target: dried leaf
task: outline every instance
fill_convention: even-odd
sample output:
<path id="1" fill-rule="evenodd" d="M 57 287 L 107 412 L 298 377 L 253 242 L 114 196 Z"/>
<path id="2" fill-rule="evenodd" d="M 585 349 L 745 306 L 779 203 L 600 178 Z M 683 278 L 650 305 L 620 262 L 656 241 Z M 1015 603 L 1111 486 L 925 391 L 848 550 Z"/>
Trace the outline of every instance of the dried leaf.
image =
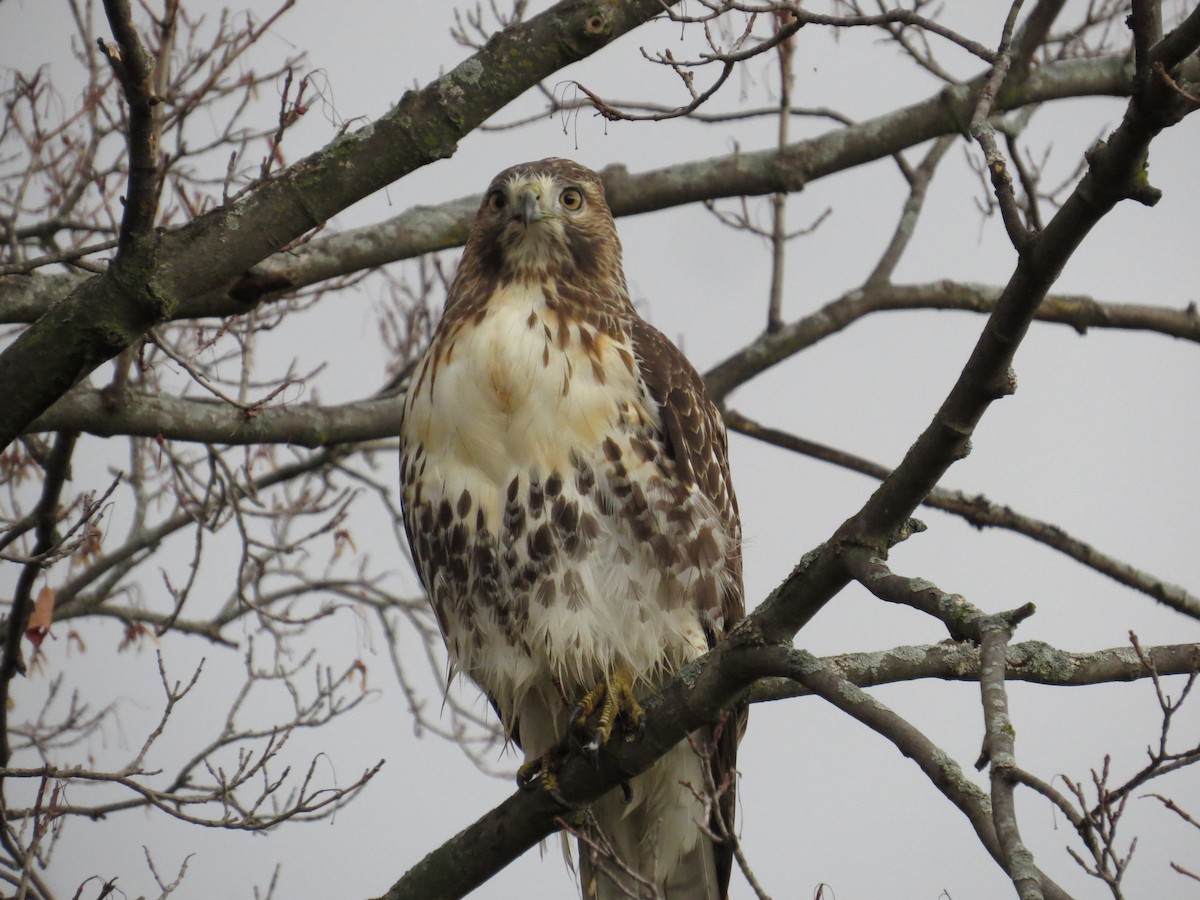
<path id="1" fill-rule="evenodd" d="M 347 529 L 338 529 L 333 533 L 334 541 L 334 550 L 331 559 L 331 561 L 339 558 L 348 546 L 354 553 L 358 552 L 350 533 Z"/>
<path id="2" fill-rule="evenodd" d="M 352 678 L 357 674 L 361 679 L 361 689 L 364 693 L 367 689 L 367 668 L 364 662 L 360 659 L 356 659 L 348 671 L 348 675 Z"/>
<path id="3" fill-rule="evenodd" d="M 122 640 L 118 647 L 118 652 L 122 652 L 131 647 L 137 646 L 145 638 L 153 638 L 153 635 L 144 623 L 137 622 L 127 622 L 124 628 Z"/>
<path id="4" fill-rule="evenodd" d="M 54 603 L 56 594 L 54 590 L 48 586 L 44 586 L 38 593 L 26 630 L 26 636 L 34 646 L 35 652 L 38 651 L 53 622 Z"/>
<path id="5" fill-rule="evenodd" d="M 85 528 L 78 547 L 72 559 L 73 564 L 77 563 L 81 565 L 89 564 L 98 560 L 101 554 L 103 534 L 94 524 L 89 523 Z"/>

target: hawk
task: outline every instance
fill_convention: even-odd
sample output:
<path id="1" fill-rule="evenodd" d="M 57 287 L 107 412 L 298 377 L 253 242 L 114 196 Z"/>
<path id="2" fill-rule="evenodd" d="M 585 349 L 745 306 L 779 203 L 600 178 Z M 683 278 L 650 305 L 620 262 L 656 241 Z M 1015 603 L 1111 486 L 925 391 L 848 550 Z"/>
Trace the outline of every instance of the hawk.
<path id="1" fill-rule="evenodd" d="M 518 780 L 554 789 L 554 754 L 565 738 L 594 753 L 614 732 L 635 731 L 645 718 L 634 694 L 653 689 L 683 665 L 705 653 L 744 616 L 740 523 L 729 471 L 725 427 L 698 374 L 670 341 L 637 315 L 628 295 L 617 233 L 599 176 L 573 161 L 553 158 L 510 167 L 492 180 L 476 216 L 439 325 L 412 378 L 401 425 L 401 482 L 405 526 L 413 555 L 441 627 L 453 669 L 467 674 L 486 692 L 509 736 L 526 754 Z M 726 897 L 732 848 L 717 837 L 732 828 L 734 763 L 744 712 L 668 751 L 652 768 L 594 803 L 579 850 L 584 897 L 660 896 L 672 900 L 716 900 Z M 717 789 L 705 796 L 706 772 Z"/>

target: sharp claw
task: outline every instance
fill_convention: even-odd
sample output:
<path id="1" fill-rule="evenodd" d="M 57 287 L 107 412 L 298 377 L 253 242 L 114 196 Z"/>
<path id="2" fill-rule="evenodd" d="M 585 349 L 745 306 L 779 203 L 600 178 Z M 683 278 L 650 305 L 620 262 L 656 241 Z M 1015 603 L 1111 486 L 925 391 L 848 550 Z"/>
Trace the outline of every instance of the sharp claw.
<path id="1" fill-rule="evenodd" d="M 620 786 L 622 793 L 623 803 L 627 805 L 633 801 L 633 793 L 631 785 L 628 781 L 622 781 L 619 786 Z"/>
<path id="2" fill-rule="evenodd" d="M 570 802 L 562 795 L 556 787 L 550 787 L 545 790 L 553 800 L 557 803 L 565 810 L 573 810 L 577 808 L 577 805 Z"/>
<path id="3" fill-rule="evenodd" d="M 533 790 L 535 783 L 561 807 L 565 810 L 572 810 L 577 807 L 566 799 L 560 791 L 558 786 L 557 767 L 561 761 L 561 757 L 555 755 L 556 751 L 552 750 L 542 756 L 523 765 L 518 772 L 518 783 L 523 790 Z"/>
<path id="4" fill-rule="evenodd" d="M 584 754 L 595 768 L 599 766 L 599 751 L 612 737 L 615 730 L 626 738 L 641 737 L 645 730 L 645 714 L 633 694 L 633 675 L 626 670 L 618 669 L 583 696 L 571 712 L 568 721 L 568 745 Z"/>
<path id="5" fill-rule="evenodd" d="M 567 737 L 569 746 L 574 750 L 586 752 L 595 748 L 595 735 L 586 727 L 586 723 L 577 727 L 572 722 L 572 726 L 568 731 Z"/>
<path id="6" fill-rule="evenodd" d="M 533 789 L 535 783 L 541 778 L 543 771 L 544 758 L 538 758 L 527 762 L 519 768 L 516 777 L 516 781 L 519 788 L 527 791 Z"/>
<path id="7" fill-rule="evenodd" d="M 636 716 L 633 722 L 630 730 L 635 738 L 640 740 L 644 736 L 646 729 L 646 716 L 639 710 L 640 715 Z"/>

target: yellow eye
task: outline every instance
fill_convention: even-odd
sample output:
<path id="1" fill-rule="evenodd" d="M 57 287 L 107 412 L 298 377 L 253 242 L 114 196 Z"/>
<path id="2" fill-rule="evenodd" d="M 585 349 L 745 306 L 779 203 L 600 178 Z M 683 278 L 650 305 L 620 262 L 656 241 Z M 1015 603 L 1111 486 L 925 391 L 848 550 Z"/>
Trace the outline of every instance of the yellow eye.
<path id="1" fill-rule="evenodd" d="M 576 211 L 582 208 L 584 200 L 582 192 L 575 188 L 567 188 L 560 194 L 560 202 L 564 209 L 571 211 Z"/>
<path id="2" fill-rule="evenodd" d="M 490 209 L 497 212 L 503 210 L 507 204 L 507 197 L 503 191 L 498 189 L 491 192 L 488 197 L 487 202 Z"/>

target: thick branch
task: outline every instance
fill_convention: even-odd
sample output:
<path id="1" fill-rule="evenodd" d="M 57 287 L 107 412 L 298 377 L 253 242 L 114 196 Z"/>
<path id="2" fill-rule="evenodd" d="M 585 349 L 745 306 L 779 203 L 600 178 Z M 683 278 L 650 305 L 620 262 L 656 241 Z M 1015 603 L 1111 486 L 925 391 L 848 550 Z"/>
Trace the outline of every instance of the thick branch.
<path id="1" fill-rule="evenodd" d="M 132 20 L 132 12 L 128 0 L 104 0 L 105 12 L 117 44 L 115 48 L 100 39 L 99 45 L 114 71 L 123 91 L 130 112 L 127 140 L 129 160 L 129 176 L 119 239 L 119 254 L 131 252 L 133 243 L 145 236 L 154 225 L 158 202 L 158 148 L 159 138 L 155 109 L 159 102 L 154 89 L 154 61 L 142 44 Z"/>
<path id="2" fill-rule="evenodd" d="M 518 792 L 428 856 L 382 896 L 388 900 L 463 895 L 553 829 L 528 820 L 563 814 L 542 791 Z M 823 671 L 843 685 L 870 686 L 920 678 L 938 678 L 972 683 L 980 677 L 980 651 L 971 643 L 941 644 L 925 647 L 899 647 L 879 653 L 843 654 L 817 660 Z M 1088 653 L 1070 653 L 1036 640 L 1007 647 L 1007 679 L 1042 684 L 1069 685 L 1125 682 L 1150 677 L 1150 670 L 1131 647 L 1119 647 Z M 711 678 L 714 666 L 725 666 L 732 677 L 750 677 L 754 669 L 764 673 L 743 697 L 753 703 L 815 694 L 813 688 L 778 670 L 779 651 L 756 649 L 748 641 L 741 665 L 731 653 L 697 669 L 704 673 L 704 691 L 720 690 L 720 680 Z M 1193 643 L 1143 649 L 1160 676 L 1193 672 L 1200 650 Z M 660 737 L 659 720 L 678 702 L 675 697 L 689 689 L 677 682 L 695 677 L 697 668 L 688 668 L 672 686 L 672 700 L 651 700 L 655 712 L 649 719 L 658 746 L 672 737 Z M 604 752 L 603 763 L 616 754 L 618 775 L 640 742 Z M 568 765 L 574 791 L 587 767 L 572 759 Z M 688 697 L 688 703 L 701 708 L 705 702 L 702 697 Z M 498 844 L 503 852 L 498 860 L 489 856 Z M 963 788 L 981 799 L 977 788 Z M 578 793 L 571 792 L 571 799 L 583 799 Z M 981 821 L 989 821 L 984 809 Z"/>
<path id="3" fill-rule="evenodd" d="M 851 576 L 881 600 L 914 608 L 942 622 L 954 640 L 980 642 L 987 615 L 961 595 L 948 593 L 925 579 L 912 578 L 893 573 L 883 560 L 861 546 L 846 552 L 846 566 Z"/>
<path id="4" fill-rule="evenodd" d="M 1157 63 L 1170 70 L 1195 54 L 1200 43 L 1200 7 L 1195 7 L 1182 21 L 1151 48 L 1148 56 L 1151 64 Z"/>
<path id="5" fill-rule="evenodd" d="M 121 397 L 115 405 L 103 391 L 79 390 L 69 393 L 31 425 L 31 431 L 52 431 L 73 426 L 69 423 L 83 423 L 81 430 L 99 436 L 125 435 L 228 445 L 261 444 L 287 444 L 312 448 L 397 436 L 402 398 L 372 398 L 334 406 L 300 403 L 269 406 L 248 413 L 238 407 L 218 401 L 162 395 L 131 394 Z"/>
<path id="6" fill-rule="evenodd" d="M 534 828 L 527 844 L 523 842 L 534 809 L 546 808 L 544 815 L 560 814 L 543 792 L 518 792 L 457 835 L 412 870 L 383 895 L 390 900 L 431 896 L 458 896 L 486 880 L 520 850 L 496 860 L 479 857 L 490 852 L 494 842 L 528 847 L 541 838 L 541 828 Z M 980 649 L 973 643 L 940 643 L 922 647 L 898 647 L 879 653 L 855 653 L 824 657 L 817 663 L 840 682 L 864 688 L 922 678 L 976 682 L 980 672 Z M 1070 685 L 1130 682 L 1150 677 L 1150 669 L 1131 647 L 1117 647 L 1089 653 L 1071 653 L 1038 641 L 1027 641 L 1007 647 L 1006 670 L 1008 679 L 1047 685 Z M 814 691 L 791 676 L 764 673 L 743 696 L 744 700 L 756 703 L 813 695 Z M 1186 674 L 1195 668 L 1200 650 L 1194 643 L 1142 649 L 1159 675 Z M 756 667 L 773 669 L 767 656 L 751 648 L 747 654 L 757 656 Z M 629 744 L 616 750 L 621 761 L 637 744 Z M 652 701 L 658 709 L 666 711 L 662 701 Z M 725 665 L 732 667 L 733 659 L 726 655 Z M 653 724 L 661 717 L 657 713 L 649 717 Z"/>
<path id="7" fill-rule="evenodd" d="M 1004 849 L 993 822 L 991 806 L 982 791 L 966 777 L 957 763 L 918 729 L 873 697 L 842 678 L 837 671 L 802 649 L 780 649 L 784 655 L 779 675 L 791 677 L 822 698 L 893 743 L 902 754 L 913 760 L 935 787 L 966 816 L 984 847 L 1001 866 L 1005 866 Z M 1039 896 L 1068 900 L 1070 896 L 1030 862 L 1026 871 L 1040 888 Z"/>
<path id="8" fill-rule="evenodd" d="M 1017 82 L 1023 81 L 1030 69 L 1034 54 L 1043 43 L 1053 24 L 1065 5 L 1066 0 L 1039 0 L 1027 16 L 1014 37 L 1010 77 Z"/>
<path id="9" fill-rule="evenodd" d="M 1077 653 L 1060 649 L 1041 641 L 1027 641 L 1007 646 L 1005 680 L 1053 686 L 1073 686 L 1136 681 L 1151 677 L 1148 662 L 1160 676 L 1188 674 L 1195 670 L 1200 659 L 1200 644 L 1181 644 L 1142 648 L 1147 660 L 1140 659 L 1135 650 L 1127 646 Z M 841 654 L 822 658 L 822 665 L 834 667 L 842 678 L 861 688 L 925 679 L 970 682 L 978 681 L 982 667 L 980 646 L 974 642 L 962 641 L 920 646 L 902 646 L 879 652 Z M 780 677 L 771 677 L 758 680 L 744 695 L 748 703 L 770 702 L 811 695 L 811 691 L 793 680 Z"/>
<path id="10" fill-rule="evenodd" d="M 713 368 L 704 377 L 711 393 L 720 404 L 734 389 L 781 362 L 874 312 L 926 309 L 994 313 L 1003 289 L 995 286 L 959 283 L 947 280 L 923 284 L 899 285 L 883 283 L 869 284 L 833 300 L 815 312 L 785 325 L 778 332 L 762 335 Z M 1091 327 L 1150 331 L 1200 343 L 1200 315 L 1194 303 L 1180 309 L 1098 301 L 1086 295 L 1047 294 L 1035 310 L 1034 319 L 1067 325 L 1084 335 Z"/>
<path id="11" fill-rule="evenodd" d="M 981 664 L 980 680 L 985 727 L 983 750 L 978 766 L 989 764 L 993 821 L 1007 872 L 1022 900 L 1043 900 L 1044 893 L 1032 855 L 1020 836 L 1015 805 L 1015 732 L 1009 712 L 1006 679 L 1007 647 L 1018 621 L 1033 610 L 1031 606 L 1015 612 L 989 616 L 982 625 Z"/>
<path id="12" fill-rule="evenodd" d="M 645 698 L 644 705 L 649 714 L 645 732 L 638 741 L 607 747 L 595 766 L 578 753 L 566 759 L 559 772 L 559 793 L 574 805 L 584 805 L 645 769 L 686 735 L 716 718 L 734 699 L 739 688 L 768 673 L 777 653 L 763 647 L 753 627 L 744 627 L 700 660 L 686 667 L 656 696 Z M 381 896 L 380 900 L 421 900 L 460 897 L 482 884 L 515 858 L 557 829 L 556 821 L 566 812 L 546 790 L 520 790 L 427 856 Z"/>
<path id="13" fill-rule="evenodd" d="M 620 166 L 610 166 L 602 172 L 611 209 L 619 217 L 707 200 L 799 190 L 805 183 L 887 156 L 943 135 L 960 133 L 975 106 L 968 86 L 949 88 L 922 102 L 879 117 L 789 145 L 786 149 L 734 154 L 681 164 L 633 175 Z M 173 319 L 238 314 L 280 294 L 376 266 L 462 245 L 480 198 L 477 194 L 433 207 L 415 207 L 383 223 L 321 237 L 232 274 L 218 286 L 181 297 L 168 314 Z M 999 111 L 1068 97 L 1129 94 L 1131 71 L 1124 57 L 1063 61 L 1038 69 L 1020 86 L 1002 91 L 994 107 Z M 0 276 L 0 323 L 31 322 L 68 289 L 84 279 L 79 276 Z"/>
<path id="14" fill-rule="evenodd" d="M 287 443 L 312 447 L 396 436 L 399 408 L 393 400 L 371 399 L 333 407 L 297 404 L 264 407 L 249 418 L 241 409 L 209 401 L 170 396 L 126 395 L 115 404 L 102 391 L 76 390 L 67 394 L 28 427 L 29 432 L 69 429 L 100 436 L 132 435 L 209 443 Z M 705 378 L 714 397 L 721 401 L 736 387 L 787 358 L 875 312 L 933 309 L 989 313 L 994 310 L 1002 288 L 942 281 L 928 284 L 902 285 L 878 284 L 847 294 L 771 336 L 764 334 L 710 371 Z M 1037 320 L 1068 325 L 1083 334 L 1091 327 L 1149 331 L 1200 343 L 1200 315 L 1194 305 L 1180 310 L 1100 301 L 1084 295 L 1048 295 L 1036 311 Z M 727 423 L 735 430 L 883 479 L 890 469 L 818 446 L 753 423 L 738 413 L 727 410 Z M 1023 529 L 1020 516 L 998 506 L 981 521 L 981 499 L 935 491 L 928 504 L 963 515 L 975 524 L 999 525 L 1030 534 L 1049 534 L 1055 530 L 1043 522 Z"/>
<path id="15" fill-rule="evenodd" d="M 1102 552 L 1053 524 L 1018 513 L 1006 505 L 994 503 L 982 495 L 970 495 L 938 486 L 932 489 L 921 504 L 959 516 L 977 528 L 995 527 L 1013 531 L 1058 551 L 1080 563 L 1126 586 L 1143 593 L 1184 614 L 1200 619 L 1200 599 L 1179 585 L 1175 585 Z M 855 455 L 775 429 L 765 427 L 736 411 L 727 409 L 724 414 L 727 426 L 732 430 L 776 446 L 843 467 L 882 481 L 890 475 L 890 469 Z"/>
<path id="16" fill-rule="evenodd" d="M 1133 34 L 1133 44 L 1136 76 L 1140 81 L 1149 78 L 1151 64 L 1150 49 L 1162 39 L 1163 31 L 1161 0 L 1132 0 L 1130 14 L 1127 20 L 1128 25 Z"/>
<path id="17" fill-rule="evenodd" d="M 700 160 L 633 175 L 620 166 L 610 166 L 602 172 L 609 204 L 616 216 L 632 215 L 712 199 L 796 191 L 808 182 L 882 158 L 942 135 L 958 133 L 969 118 L 974 104 L 969 86 L 949 88 L 926 100 L 885 115 L 777 149 Z M 384 262 L 407 258 L 462 243 L 481 197 L 472 196 L 439 207 L 413 209 L 384 224 L 385 233 L 375 236 L 373 226 L 330 238 L 328 247 L 320 239 L 298 249 L 291 258 L 274 257 L 263 266 L 253 268 L 239 285 L 243 305 L 234 308 L 226 300 L 221 315 L 243 310 L 265 292 L 293 289 Z M 1077 60 L 1046 66 L 1013 92 L 1003 92 L 996 104 L 997 111 L 1078 95 L 1123 95 L 1129 91 L 1129 70 L 1124 60 L 1115 56 L 1092 60 Z M 205 303 L 215 303 L 220 298 L 210 297 Z"/>

